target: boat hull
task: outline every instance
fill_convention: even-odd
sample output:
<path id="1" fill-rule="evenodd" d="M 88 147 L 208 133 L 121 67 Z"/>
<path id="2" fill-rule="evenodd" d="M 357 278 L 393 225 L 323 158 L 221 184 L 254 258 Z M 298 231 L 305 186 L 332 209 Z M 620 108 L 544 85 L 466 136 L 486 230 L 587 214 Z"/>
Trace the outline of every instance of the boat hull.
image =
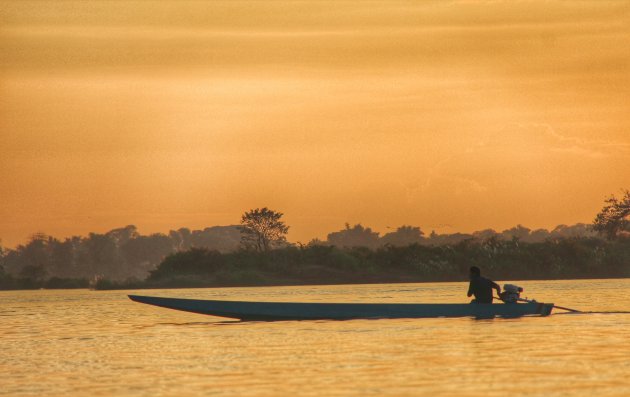
<path id="1" fill-rule="evenodd" d="M 130 300 L 138 302 L 166 308 L 208 315 L 251 321 L 312 320 L 339 320 L 389 318 L 426 318 L 449 317 L 474 317 L 481 318 L 530 316 L 532 315 L 545 316 L 550 314 L 554 304 L 536 303 L 492 304 L 421 304 L 399 303 L 304 303 L 278 302 L 255 302 L 187 299 L 129 295 Z"/>

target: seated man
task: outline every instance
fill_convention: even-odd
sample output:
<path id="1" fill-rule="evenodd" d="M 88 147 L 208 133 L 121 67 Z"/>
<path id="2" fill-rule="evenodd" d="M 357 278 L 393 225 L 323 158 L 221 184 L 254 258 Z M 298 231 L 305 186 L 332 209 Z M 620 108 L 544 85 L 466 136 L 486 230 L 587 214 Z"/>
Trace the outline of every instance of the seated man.
<path id="1" fill-rule="evenodd" d="M 475 296 L 475 299 L 470 303 L 486 303 L 491 304 L 493 299 L 493 289 L 497 289 L 497 294 L 500 294 L 501 290 L 500 286 L 494 282 L 481 276 L 480 268 L 472 266 L 469 273 L 470 283 L 467 295 L 468 297 Z"/>

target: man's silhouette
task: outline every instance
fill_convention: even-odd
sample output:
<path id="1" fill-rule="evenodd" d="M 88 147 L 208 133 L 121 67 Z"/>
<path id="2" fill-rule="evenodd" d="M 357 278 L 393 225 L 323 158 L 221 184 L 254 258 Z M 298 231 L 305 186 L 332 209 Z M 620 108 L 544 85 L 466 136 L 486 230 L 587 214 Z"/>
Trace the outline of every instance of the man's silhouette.
<path id="1" fill-rule="evenodd" d="M 470 283 L 467 295 L 470 298 L 473 294 L 475 298 L 471 303 L 492 303 L 493 297 L 493 289 L 497 289 L 497 294 L 500 294 L 501 290 L 500 286 L 494 282 L 481 276 L 481 272 L 479 268 L 475 266 L 472 266 L 469 273 Z"/>

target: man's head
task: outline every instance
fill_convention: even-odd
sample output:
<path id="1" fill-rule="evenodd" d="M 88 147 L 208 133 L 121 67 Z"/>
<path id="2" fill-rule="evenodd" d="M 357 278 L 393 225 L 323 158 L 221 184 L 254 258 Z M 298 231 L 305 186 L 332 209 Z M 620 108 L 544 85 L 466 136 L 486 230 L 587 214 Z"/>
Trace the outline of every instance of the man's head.
<path id="1" fill-rule="evenodd" d="M 469 270 L 469 277 L 471 278 L 478 277 L 482 274 L 481 273 L 480 269 L 476 266 L 472 266 Z"/>

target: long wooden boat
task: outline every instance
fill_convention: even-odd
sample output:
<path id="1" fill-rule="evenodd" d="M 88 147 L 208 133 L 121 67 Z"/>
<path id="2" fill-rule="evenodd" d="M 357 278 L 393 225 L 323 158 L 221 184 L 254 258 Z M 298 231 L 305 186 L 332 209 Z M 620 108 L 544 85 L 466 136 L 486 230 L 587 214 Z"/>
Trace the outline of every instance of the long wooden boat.
<path id="1" fill-rule="evenodd" d="M 546 316 L 550 314 L 555 305 L 535 302 L 530 303 L 494 304 L 422 304 L 400 303 L 303 303 L 281 302 L 258 302 L 186 299 L 174 298 L 128 295 L 131 300 L 138 302 L 166 308 L 196 313 L 238 319 L 248 321 L 312 320 L 336 320 L 390 318 L 426 318 L 449 317 L 472 317 L 483 318 L 532 316 L 530 315 Z"/>

